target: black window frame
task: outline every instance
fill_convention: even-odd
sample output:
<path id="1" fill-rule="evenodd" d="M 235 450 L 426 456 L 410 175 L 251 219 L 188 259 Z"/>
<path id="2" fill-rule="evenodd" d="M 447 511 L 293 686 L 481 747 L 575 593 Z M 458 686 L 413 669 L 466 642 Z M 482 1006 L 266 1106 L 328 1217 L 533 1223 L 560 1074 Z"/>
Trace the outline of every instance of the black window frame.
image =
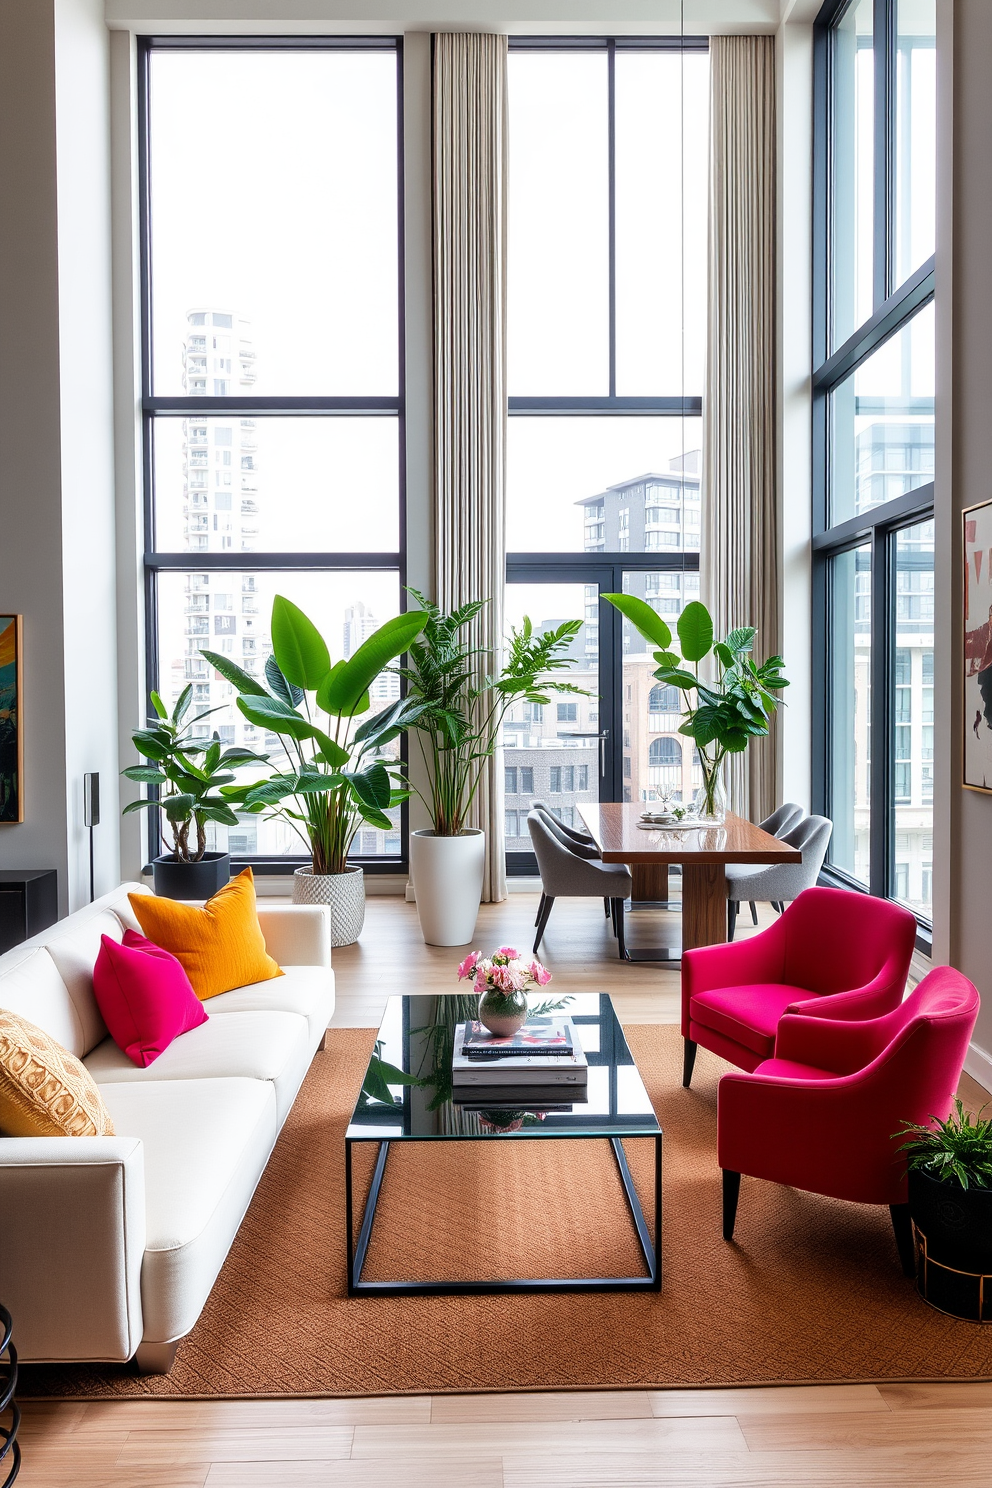
<path id="1" fill-rule="evenodd" d="M 606 54 L 608 102 L 608 212 L 609 394 L 601 397 L 508 396 L 508 417 L 573 417 L 606 416 L 701 418 L 702 395 L 678 397 L 622 396 L 616 395 L 616 183 L 615 64 L 617 52 L 646 51 L 685 53 L 709 52 L 708 36 L 624 37 L 548 37 L 510 36 L 508 43 L 510 52 L 599 51 Z M 598 586 L 599 594 L 621 591 L 624 572 L 699 572 L 699 550 L 675 549 L 644 553 L 589 551 L 557 552 L 507 552 L 506 584 L 555 583 Z M 608 734 L 600 753 L 599 801 L 623 800 L 622 758 L 623 702 L 621 695 L 622 659 L 622 620 L 616 608 L 599 599 L 599 728 Z M 533 852 L 506 851 L 506 872 L 509 877 L 534 877 L 539 870 Z"/>
<path id="2" fill-rule="evenodd" d="M 895 897 L 894 722 L 892 701 L 895 661 L 895 538 L 902 529 L 934 518 L 934 486 L 932 477 L 917 487 L 851 518 L 832 524 L 830 506 L 830 395 L 883 345 L 907 327 L 935 298 L 935 256 L 928 258 L 900 284 L 894 285 L 896 148 L 896 31 L 898 0 L 873 0 L 874 96 L 873 127 L 873 314 L 831 352 L 831 261 L 833 33 L 855 0 L 826 0 L 813 25 L 813 153 L 812 434 L 812 793 L 814 811 L 831 816 L 831 601 L 829 575 L 831 558 L 867 543 L 871 550 L 871 640 L 869 884 L 862 884 L 827 860 L 820 881 L 882 897 Z M 917 914 L 919 949 L 930 952 L 932 922 Z"/>
<path id="3" fill-rule="evenodd" d="M 397 573 L 401 608 L 406 608 L 407 572 L 405 328 L 403 36 L 144 36 L 137 37 L 140 319 L 145 657 L 147 703 L 159 676 L 157 612 L 158 574 L 170 572 L 253 572 L 371 571 Z M 397 153 L 397 393 L 392 396 L 277 396 L 187 397 L 155 395 L 153 388 L 150 129 L 150 67 L 153 51 L 373 51 L 394 53 L 396 61 Z M 385 417 L 397 421 L 399 550 L 355 553 L 340 551 L 305 552 L 195 553 L 156 551 L 154 537 L 154 423 L 161 418 L 194 416 Z M 349 862 L 370 874 L 406 874 L 409 870 L 409 805 L 400 807 L 400 855 L 388 856 L 349 855 Z M 289 875 L 310 859 L 303 853 L 274 857 L 231 854 L 236 871 L 250 865 L 255 872 L 275 876 Z M 160 823 L 149 812 L 149 858 L 161 849 Z M 401 758 L 408 761 L 408 740 L 401 737 Z"/>

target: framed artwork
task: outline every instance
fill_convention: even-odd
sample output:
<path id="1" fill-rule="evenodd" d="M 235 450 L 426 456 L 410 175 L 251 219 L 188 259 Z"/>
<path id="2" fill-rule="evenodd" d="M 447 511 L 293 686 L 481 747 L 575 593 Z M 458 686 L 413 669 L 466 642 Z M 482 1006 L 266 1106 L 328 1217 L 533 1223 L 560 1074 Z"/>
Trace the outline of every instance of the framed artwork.
<path id="1" fill-rule="evenodd" d="M 967 788 L 992 793 L 992 499 L 963 511 L 963 554 L 964 710 L 963 783 Z"/>
<path id="2" fill-rule="evenodd" d="M 0 825 L 23 822 L 23 742 L 21 728 L 22 676 L 22 621 L 20 615 L 0 615 Z"/>

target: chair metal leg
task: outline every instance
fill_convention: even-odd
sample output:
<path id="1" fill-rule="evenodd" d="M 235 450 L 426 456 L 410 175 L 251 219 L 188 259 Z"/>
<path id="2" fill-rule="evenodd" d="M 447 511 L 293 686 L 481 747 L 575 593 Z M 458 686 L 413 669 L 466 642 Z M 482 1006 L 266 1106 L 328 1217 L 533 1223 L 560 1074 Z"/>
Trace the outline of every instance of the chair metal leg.
<path id="1" fill-rule="evenodd" d="M 749 901 L 753 925 L 757 926 L 759 922 L 758 919 L 758 915 L 755 901 Z"/>
<path id="2" fill-rule="evenodd" d="M 543 910 L 547 895 L 542 891 L 537 914 L 534 923 L 536 927 L 539 923 L 541 914 Z"/>
<path id="3" fill-rule="evenodd" d="M 904 1275 L 912 1279 L 916 1275 L 915 1254 L 909 1204 L 889 1205 L 896 1243 Z"/>
<path id="4" fill-rule="evenodd" d="M 540 945 L 554 901 L 554 896 L 545 895 L 540 911 L 537 924 L 537 933 L 532 952 L 536 954 Z"/>
<path id="5" fill-rule="evenodd" d="M 612 902 L 613 906 L 614 922 L 620 959 L 626 959 L 626 952 L 624 926 L 624 899 L 615 897 Z"/>
<path id="6" fill-rule="evenodd" d="M 733 942 L 735 934 L 736 924 L 739 907 L 739 901 L 728 900 L 728 942 Z"/>
<path id="7" fill-rule="evenodd" d="M 729 1242 L 733 1239 L 741 1182 L 741 1173 L 725 1169 L 722 1171 L 723 1187 L 723 1238 Z"/>
<path id="8" fill-rule="evenodd" d="M 689 1088 L 691 1081 L 697 1050 L 697 1043 L 684 1037 L 683 1088 Z"/>

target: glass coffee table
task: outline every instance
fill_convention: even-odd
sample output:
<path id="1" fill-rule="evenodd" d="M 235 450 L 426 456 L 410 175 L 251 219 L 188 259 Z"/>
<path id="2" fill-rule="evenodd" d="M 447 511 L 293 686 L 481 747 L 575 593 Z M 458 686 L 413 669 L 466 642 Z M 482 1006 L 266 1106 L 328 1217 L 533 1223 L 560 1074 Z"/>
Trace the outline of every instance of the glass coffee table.
<path id="1" fill-rule="evenodd" d="M 566 1087 L 526 1091 L 452 1091 L 451 1050 L 455 1025 L 475 1015 L 476 999 L 463 996 L 395 996 L 388 1001 L 373 1055 L 345 1136 L 348 1295 L 440 1295 L 541 1292 L 660 1291 L 661 1182 L 662 1132 L 608 995 L 583 993 L 562 1000 L 561 1011 L 572 1018 L 589 1064 L 589 1083 L 582 1100 Z M 601 1139 L 611 1148 L 626 1205 L 618 1211 L 619 1223 L 633 1226 L 644 1272 L 631 1275 L 457 1279 L 407 1277 L 375 1280 L 364 1274 L 391 1150 L 410 1143 L 559 1142 L 562 1163 L 570 1162 L 569 1141 Z M 651 1143 L 651 1173 L 646 1206 L 640 1200 L 623 1143 L 637 1139 Z M 375 1143 L 374 1158 L 363 1150 L 362 1178 L 356 1198 L 356 1148 Z"/>

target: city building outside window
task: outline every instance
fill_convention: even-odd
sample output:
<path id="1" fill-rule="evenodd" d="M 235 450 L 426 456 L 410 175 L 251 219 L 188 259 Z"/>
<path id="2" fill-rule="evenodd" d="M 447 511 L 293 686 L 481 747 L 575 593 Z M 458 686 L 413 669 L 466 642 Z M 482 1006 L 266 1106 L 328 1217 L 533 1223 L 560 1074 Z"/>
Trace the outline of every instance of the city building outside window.
<path id="1" fill-rule="evenodd" d="M 229 40 L 166 39 L 140 42 L 140 80 L 148 165 L 141 202 L 145 304 L 142 354 L 148 526 L 145 534 L 148 629 L 147 680 L 171 707 L 188 681 L 196 687 L 195 703 L 211 710 L 197 734 L 263 749 L 278 769 L 282 743 L 244 723 L 232 690 L 198 655 L 209 644 L 261 679 L 272 650 L 268 630 L 273 596 L 284 593 L 316 621 L 338 661 L 402 607 L 401 477 L 399 41 L 387 37 L 358 43 L 318 37 L 261 49 Z M 280 872 L 305 858 L 305 844 L 285 825 L 250 816 L 233 828 L 211 826 L 209 845 Z M 405 854 L 405 809 L 396 809 L 391 831 L 362 830 L 353 853 L 371 869 L 396 870 Z M 372 687 L 372 709 L 399 696 L 397 677 L 385 676 Z"/>

